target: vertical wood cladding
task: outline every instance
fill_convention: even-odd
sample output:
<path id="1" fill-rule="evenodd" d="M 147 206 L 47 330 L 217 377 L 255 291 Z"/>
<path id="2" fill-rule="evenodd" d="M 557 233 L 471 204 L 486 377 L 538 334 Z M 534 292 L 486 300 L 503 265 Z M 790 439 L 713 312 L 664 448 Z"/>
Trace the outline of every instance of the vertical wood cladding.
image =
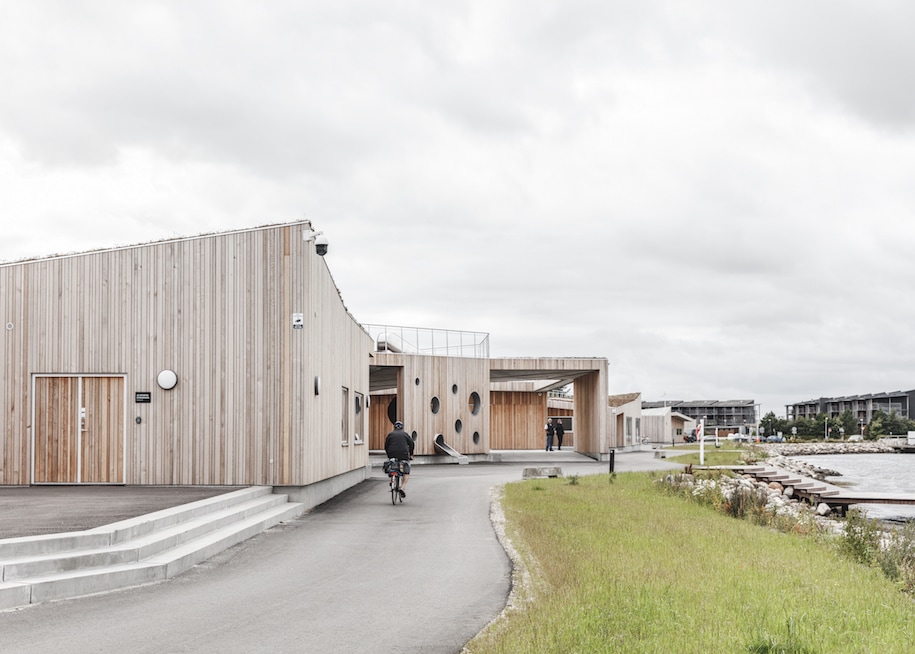
<path id="1" fill-rule="evenodd" d="M 372 449 L 382 449 L 385 435 L 393 428 L 388 405 L 396 398 L 396 419 L 402 420 L 408 433 L 416 432 L 416 455 L 436 455 L 434 440 L 441 433 L 446 444 L 463 454 L 481 454 L 489 451 L 489 360 L 484 358 L 447 357 L 388 353 L 374 353 L 373 365 L 387 366 L 397 369 L 398 379 L 397 388 L 371 397 L 369 439 Z"/>
<path id="2" fill-rule="evenodd" d="M 47 437 L 40 425 L 75 419 L 72 406 L 62 414 L 41 381 L 32 397 L 32 378 L 37 375 L 119 377 L 126 390 L 124 451 L 116 452 L 115 443 L 98 435 L 84 469 L 90 475 L 114 476 L 122 456 L 128 484 L 309 484 L 367 465 L 368 448 L 341 434 L 342 414 L 355 408 L 342 405 L 340 388 L 368 394 L 367 360 L 372 341 L 346 310 L 324 260 L 302 236 L 309 224 L 297 223 L 0 266 L 0 396 L 4 420 L 0 443 L 0 484 L 30 484 L 69 464 L 60 451 L 51 459 L 36 462 L 36 478 L 31 479 L 32 439 Z M 164 368 L 176 371 L 179 381 L 173 390 L 159 389 L 155 378 Z M 136 393 L 150 393 L 149 403 L 134 402 Z M 301 329 L 293 328 L 293 314 L 302 314 Z M 321 395 L 315 395 L 315 378 L 321 378 Z"/>
<path id="3" fill-rule="evenodd" d="M 491 437 L 492 449 L 522 450 L 527 449 L 543 449 L 545 445 L 545 436 L 544 425 L 547 415 L 547 393 L 492 391 L 491 396 Z"/>

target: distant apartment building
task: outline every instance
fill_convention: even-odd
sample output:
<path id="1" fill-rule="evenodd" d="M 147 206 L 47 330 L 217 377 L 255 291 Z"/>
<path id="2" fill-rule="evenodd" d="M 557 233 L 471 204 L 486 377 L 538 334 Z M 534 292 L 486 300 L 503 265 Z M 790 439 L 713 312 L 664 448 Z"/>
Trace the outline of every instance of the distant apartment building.
<path id="1" fill-rule="evenodd" d="M 868 394 L 814 399 L 785 406 L 788 420 L 796 420 L 802 418 L 814 418 L 820 414 L 826 414 L 830 417 L 836 417 L 849 410 L 856 419 L 869 423 L 875 412 L 881 411 L 887 414 L 896 413 L 899 417 L 912 418 L 911 408 L 915 399 L 915 390 Z"/>
<path id="2" fill-rule="evenodd" d="M 642 401 L 642 410 L 669 407 L 675 412 L 686 416 L 695 421 L 703 421 L 705 429 L 717 429 L 729 432 L 738 432 L 747 433 L 748 429 L 758 423 L 757 404 L 751 399 L 746 400 L 735 400 L 719 401 L 715 400 L 691 401 L 668 400 L 664 401 Z"/>

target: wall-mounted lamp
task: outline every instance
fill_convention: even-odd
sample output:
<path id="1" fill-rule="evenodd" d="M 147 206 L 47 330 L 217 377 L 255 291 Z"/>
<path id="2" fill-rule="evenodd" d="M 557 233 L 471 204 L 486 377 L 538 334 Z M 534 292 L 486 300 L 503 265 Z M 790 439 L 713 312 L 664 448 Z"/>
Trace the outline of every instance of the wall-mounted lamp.
<path id="1" fill-rule="evenodd" d="M 157 383 L 159 387 L 165 390 L 169 390 L 174 388 L 178 381 L 177 375 L 174 371 L 166 369 L 160 372 L 157 377 Z"/>

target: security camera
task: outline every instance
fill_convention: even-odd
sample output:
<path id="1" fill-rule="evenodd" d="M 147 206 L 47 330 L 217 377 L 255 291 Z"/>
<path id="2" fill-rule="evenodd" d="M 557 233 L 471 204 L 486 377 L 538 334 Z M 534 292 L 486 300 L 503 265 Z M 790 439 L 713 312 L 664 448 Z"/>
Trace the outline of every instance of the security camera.
<path id="1" fill-rule="evenodd" d="M 315 244 L 316 252 L 319 256 L 323 256 L 327 254 L 328 248 L 328 240 L 326 236 L 319 232 L 315 237 Z"/>

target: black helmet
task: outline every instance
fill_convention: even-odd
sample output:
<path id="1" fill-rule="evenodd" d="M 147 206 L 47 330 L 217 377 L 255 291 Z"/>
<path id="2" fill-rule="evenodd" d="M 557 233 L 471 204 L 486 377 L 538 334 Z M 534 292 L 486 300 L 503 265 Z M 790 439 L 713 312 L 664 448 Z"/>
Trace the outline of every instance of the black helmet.
<path id="1" fill-rule="evenodd" d="M 404 425 L 403 424 L 402 422 L 398 420 L 399 421 L 395 421 L 394 425 L 395 429 L 402 429 Z"/>

